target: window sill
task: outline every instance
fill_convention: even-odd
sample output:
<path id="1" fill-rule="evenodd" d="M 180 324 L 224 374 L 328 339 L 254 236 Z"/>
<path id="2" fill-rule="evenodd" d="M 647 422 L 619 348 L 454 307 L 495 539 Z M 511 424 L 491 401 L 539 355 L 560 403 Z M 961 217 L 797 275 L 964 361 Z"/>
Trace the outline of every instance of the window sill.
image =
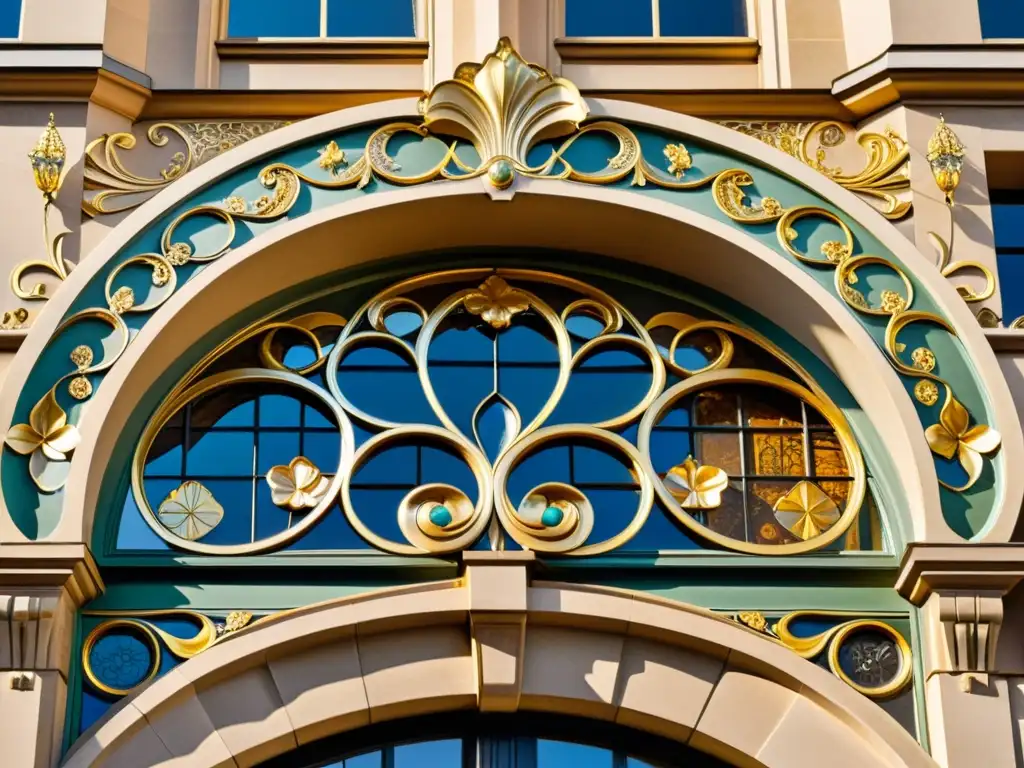
<path id="1" fill-rule="evenodd" d="M 744 37 L 676 37 L 654 38 L 614 38 L 576 37 L 556 39 L 555 46 L 563 61 L 616 61 L 699 62 L 757 63 L 760 47 L 757 39 Z"/>
<path id="2" fill-rule="evenodd" d="M 216 47 L 220 59 L 274 60 L 374 60 L 425 61 L 428 55 L 429 45 L 427 40 L 412 38 L 372 38 L 292 39 L 236 38 L 217 40 Z"/>

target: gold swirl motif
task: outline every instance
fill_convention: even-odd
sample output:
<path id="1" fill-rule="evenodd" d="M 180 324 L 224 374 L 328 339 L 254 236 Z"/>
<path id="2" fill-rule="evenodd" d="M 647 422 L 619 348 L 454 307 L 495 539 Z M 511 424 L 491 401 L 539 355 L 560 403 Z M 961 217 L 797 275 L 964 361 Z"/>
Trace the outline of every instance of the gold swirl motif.
<path id="1" fill-rule="evenodd" d="M 712 184 L 712 192 L 716 203 L 721 210 L 732 219 L 747 224 L 757 224 L 775 221 L 783 215 L 784 209 L 778 201 L 771 197 L 763 197 L 759 206 L 746 203 L 747 195 L 741 188 L 755 184 L 753 178 L 749 172 L 737 169 L 723 171 L 716 176 Z"/>
<path id="2" fill-rule="evenodd" d="M 569 484 L 554 482 L 548 482 L 530 489 L 508 519 L 523 539 L 535 543 L 531 548 L 552 552 L 567 552 L 578 547 L 585 542 L 592 532 L 594 521 L 594 512 L 591 502 L 580 490 Z M 544 542 L 539 547 L 536 542 Z"/>
<path id="3" fill-rule="evenodd" d="M 899 356 L 904 347 L 898 340 L 899 332 L 912 323 L 926 323 L 938 326 L 955 338 L 959 336 L 949 322 L 937 314 L 911 309 L 914 299 L 913 285 L 904 271 L 889 259 L 871 255 L 853 257 L 854 241 L 852 231 L 836 214 L 816 206 L 801 206 L 786 210 L 777 223 L 777 239 L 787 253 L 799 261 L 814 266 L 835 269 L 836 292 L 846 304 L 858 312 L 889 317 L 883 348 L 891 364 L 900 374 L 916 379 L 923 379 L 915 384 L 914 396 L 922 405 L 933 406 L 939 402 L 939 384 L 946 391 L 946 397 L 942 412 L 955 413 L 943 424 L 941 413 L 939 422 L 927 428 L 926 435 L 933 452 L 946 458 L 956 455 L 968 475 L 968 482 L 958 487 L 939 480 L 940 484 L 956 493 L 970 490 L 980 476 L 982 468 L 981 455 L 991 453 L 998 449 L 1000 441 L 999 433 L 982 423 L 969 430 L 970 415 L 954 396 L 952 385 L 932 372 L 937 362 L 932 350 L 917 351 L 917 358 L 910 366 Z M 812 257 L 798 250 L 793 244 L 797 236 L 794 225 L 802 219 L 812 217 L 822 219 L 838 225 L 843 234 L 843 241 L 828 241 L 822 247 L 824 259 Z M 891 290 L 882 291 L 880 305 L 872 306 L 864 295 L 852 286 L 857 283 L 856 268 L 869 265 L 882 266 L 894 272 L 903 284 L 903 293 Z M 959 439 L 974 433 L 986 435 L 983 440 L 963 443 Z M 966 417 L 960 417 L 961 408 Z"/>
<path id="4" fill-rule="evenodd" d="M 798 611 L 786 615 L 773 625 L 769 633 L 804 659 L 813 659 L 827 650 L 829 667 L 834 674 L 859 693 L 876 700 L 889 699 L 903 691 L 911 680 L 913 667 L 911 648 L 903 635 L 886 623 L 876 620 L 851 618 L 821 633 L 807 637 L 795 635 L 790 628 L 793 622 L 803 618 L 822 617 L 847 617 L 852 614 L 833 611 Z M 892 642 L 899 656 L 899 668 L 893 679 L 879 686 L 865 686 L 858 683 L 847 674 L 840 663 L 839 654 L 844 642 L 856 634 L 866 630 L 877 632 Z"/>
<path id="5" fill-rule="evenodd" d="M 906 142 L 888 127 L 883 134 L 868 132 L 859 134 L 856 140 L 867 156 L 864 168 L 855 174 L 845 174 L 841 168 L 827 165 L 827 150 L 842 145 L 855 130 L 853 126 L 835 121 L 800 122 L 753 121 L 749 122 L 723 121 L 724 126 L 753 137 L 799 160 L 854 193 L 882 203 L 880 209 L 875 202 L 876 209 L 889 220 L 897 220 L 907 216 L 913 205 L 899 199 L 895 193 L 910 189 L 910 181 L 907 171 L 909 154 Z"/>
<path id="6" fill-rule="evenodd" d="M 83 199 L 82 210 L 91 217 L 120 213 L 137 207 L 177 179 L 221 153 L 284 125 L 281 121 L 178 123 L 161 122 L 151 125 L 146 132 L 146 138 L 152 146 L 159 148 L 167 146 L 172 135 L 184 146 L 175 152 L 156 178 L 137 174 L 127 169 L 118 151 L 132 151 L 137 145 L 137 139 L 132 133 L 124 132 L 105 134 L 87 145 L 84 157 L 84 177 L 86 194 Z"/>
<path id="7" fill-rule="evenodd" d="M 414 488 L 400 503 L 398 513 L 399 526 L 407 540 L 424 551 L 431 551 L 441 542 L 453 540 L 461 541 L 480 534 L 479 525 L 474 525 L 480 518 L 471 499 L 461 490 L 448 484 L 432 483 Z"/>
<path id="8" fill-rule="evenodd" d="M 132 612 L 129 616 L 118 612 L 100 611 L 86 611 L 85 616 L 119 616 L 101 622 L 87 636 L 83 644 L 81 658 L 83 670 L 90 685 L 97 690 L 111 696 L 123 697 L 158 675 L 161 658 L 161 645 L 178 659 L 186 660 L 197 655 L 229 635 L 242 629 L 250 623 L 253 614 L 242 611 L 232 611 L 226 618 L 224 625 L 219 626 L 206 616 L 195 611 L 181 609 Z M 134 688 L 122 689 L 112 687 L 102 682 L 92 666 L 92 652 L 97 643 L 112 632 L 119 629 L 130 629 L 140 634 L 150 651 L 150 661 L 146 676 Z M 138 617 L 189 619 L 196 624 L 196 634 L 185 639 L 169 633 L 150 621 Z"/>

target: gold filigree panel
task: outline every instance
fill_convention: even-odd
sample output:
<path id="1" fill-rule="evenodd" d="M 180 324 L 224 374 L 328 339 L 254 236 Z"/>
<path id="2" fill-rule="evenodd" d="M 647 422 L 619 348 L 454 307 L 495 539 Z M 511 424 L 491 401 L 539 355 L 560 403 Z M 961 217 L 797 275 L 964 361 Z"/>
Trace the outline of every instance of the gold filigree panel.
<path id="1" fill-rule="evenodd" d="M 127 211 L 140 205 L 169 184 L 222 153 L 287 124 L 282 121 L 212 121 L 206 122 L 172 123 L 163 122 L 150 125 L 144 132 L 150 147 L 163 149 L 173 142 L 178 146 L 169 157 L 163 160 L 153 176 L 130 170 L 121 153 L 135 150 L 139 141 L 133 133 L 125 132 L 104 135 L 88 144 L 85 154 L 85 192 L 82 208 L 91 217 Z M 150 162 L 155 155 L 147 152 Z"/>
<path id="2" fill-rule="evenodd" d="M 611 295 L 579 279 L 534 269 L 472 269 L 427 274 L 396 283 L 368 299 L 349 319 L 322 312 L 259 323 L 224 344 L 188 374 L 159 409 L 142 436 L 133 461 L 132 484 L 136 505 L 152 531 L 175 548 L 205 554 L 261 553 L 291 544 L 340 509 L 352 530 L 378 550 L 404 555 L 452 553 L 470 547 L 484 536 L 496 550 L 511 542 L 528 550 L 582 556 L 606 553 L 632 540 L 653 512 L 656 497 L 683 527 L 714 544 L 746 553 L 782 555 L 819 550 L 845 535 L 857 517 L 866 492 L 864 463 L 844 416 L 799 365 L 760 335 L 734 325 L 668 311 L 642 320 Z M 255 385 L 293 388 L 329 413 L 341 445 L 337 466 L 318 466 L 302 455 L 271 468 L 265 478 L 284 529 L 259 539 L 255 508 L 250 527 L 188 474 L 167 500 L 150 499 L 147 470 L 154 448 L 179 434 L 184 409 L 200 407 L 216 394 L 233 409 Z M 652 457 L 651 440 L 670 410 L 685 397 L 696 396 L 698 420 L 706 420 L 723 384 L 764 389 L 767 397 L 750 401 L 747 424 L 761 457 L 744 472 L 727 454 L 679 439 L 675 466 L 659 469 Z M 423 479 L 408 487 L 393 512 L 401 540 L 380 531 L 381 508 L 367 509 L 358 476 L 387 452 L 409 447 L 438 449 L 467 468 L 472 486 Z M 517 471 L 549 448 L 576 444 L 609 457 L 629 477 L 633 508 L 629 515 L 556 473 L 512 495 Z M 774 403 L 780 398 L 799 414 L 806 403 L 816 430 L 829 437 L 837 455 L 829 457 L 844 489 L 836 500 L 808 479 L 815 470 L 805 464 L 802 442 L 796 471 L 784 472 L 785 456 L 772 455 L 780 438 L 790 443 L 795 422 L 777 416 Z M 643 382 L 629 397 L 586 396 L 592 420 L 558 418 L 559 409 L 584 395 L 570 392 L 590 364 L 606 353 L 625 355 L 643 369 Z M 731 482 L 755 474 L 779 490 L 761 511 L 760 527 L 772 529 L 753 540 L 727 533 L 718 523 Z M 369 402 L 346 361 L 366 351 L 391 355 L 416 382 L 415 389 Z M 438 360 L 439 350 L 464 339 L 491 346 L 473 370 L 485 366 L 489 390 L 468 401 L 469 384 L 452 389 L 451 370 L 464 358 Z M 251 541 L 208 543 L 202 539 L 234 514 L 234 530 L 254 531 Z M 526 405 L 506 378 L 533 366 L 551 372 L 537 377 Z M 738 348 L 779 364 L 789 375 L 733 366 Z M 431 417 L 417 421 L 395 415 L 397 396 L 404 402 L 422 397 Z M 682 367 L 679 352 L 696 341 L 706 364 L 695 371 Z M 591 537 L 599 517 L 622 520 L 619 530 Z M 313 357 L 290 366 L 285 360 L 298 344 Z M 184 418 L 204 432 L 213 426 L 193 413 Z M 367 437 L 353 450 L 355 427 Z M 666 389 L 669 373 L 684 380 Z M 368 373 L 381 378 L 391 366 Z M 634 426 L 636 438 L 623 437 Z"/>
<path id="3" fill-rule="evenodd" d="M 904 139 L 889 128 L 882 134 L 871 132 L 858 132 L 852 125 L 835 121 L 799 122 L 771 121 L 722 121 L 725 126 L 755 138 L 799 160 L 844 187 L 864 197 L 888 219 L 895 220 L 902 218 L 911 211 L 911 203 L 902 199 L 899 194 L 910 189 L 908 147 Z M 841 161 L 832 157 L 854 143 L 860 148 L 857 153 L 845 152 L 845 159 Z M 847 160 L 858 164 L 859 170 L 850 173 L 844 170 Z"/>

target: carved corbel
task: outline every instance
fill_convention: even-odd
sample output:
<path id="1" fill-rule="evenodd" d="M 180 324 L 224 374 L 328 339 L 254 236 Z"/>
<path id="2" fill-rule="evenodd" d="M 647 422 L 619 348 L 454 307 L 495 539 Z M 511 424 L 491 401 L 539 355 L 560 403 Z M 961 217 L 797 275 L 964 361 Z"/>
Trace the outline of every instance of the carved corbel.
<path id="1" fill-rule="evenodd" d="M 62 644 L 60 639 L 70 632 L 73 608 L 65 594 L 55 591 L 47 591 L 40 594 L 0 595 L 0 670 L 9 671 L 9 685 L 12 690 L 31 691 L 35 688 L 36 672 L 53 669 L 66 671 L 66 660 L 62 658 Z"/>
<path id="2" fill-rule="evenodd" d="M 930 599 L 937 602 L 938 619 L 941 624 L 950 672 L 987 674 L 995 670 L 996 651 L 999 633 L 1003 619 L 1003 593 L 999 591 L 982 591 L 978 592 L 940 592 L 933 594 Z M 973 674 L 965 674 L 961 679 L 963 690 L 970 691 Z"/>
<path id="3" fill-rule="evenodd" d="M 529 570 L 535 559 L 532 552 L 467 552 L 462 555 L 466 568 L 465 577 L 469 588 L 472 647 L 477 672 L 479 708 L 485 712 L 512 712 L 518 709 L 522 685 L 523 675 Z"/>

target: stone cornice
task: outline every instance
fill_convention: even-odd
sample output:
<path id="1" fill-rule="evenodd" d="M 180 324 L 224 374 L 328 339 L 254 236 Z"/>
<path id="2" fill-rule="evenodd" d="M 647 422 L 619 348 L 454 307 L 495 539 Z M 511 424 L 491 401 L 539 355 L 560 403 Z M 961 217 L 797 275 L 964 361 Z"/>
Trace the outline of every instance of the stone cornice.
<path id="1" fill-rule="evenodd" d="M 98 596 L 103 590 L 103 584 L 96 562 L 85 544 L 54 544 L 43 542 L 14 544 L 0 544 L 0 591 L 16 588 L 65 588 L 77 606 L 81 606 Z"/>
<path id="2" fill-rule="evenodd" d="M 906 550 L 895 586 L 898 592 L 915 606 L 923 605 L 933 591 L 945 590 L 956 591 L 992 591 L 1006 593 L 1024 578 L 1024 544 L 933 544 L 913 543 Z"/>

